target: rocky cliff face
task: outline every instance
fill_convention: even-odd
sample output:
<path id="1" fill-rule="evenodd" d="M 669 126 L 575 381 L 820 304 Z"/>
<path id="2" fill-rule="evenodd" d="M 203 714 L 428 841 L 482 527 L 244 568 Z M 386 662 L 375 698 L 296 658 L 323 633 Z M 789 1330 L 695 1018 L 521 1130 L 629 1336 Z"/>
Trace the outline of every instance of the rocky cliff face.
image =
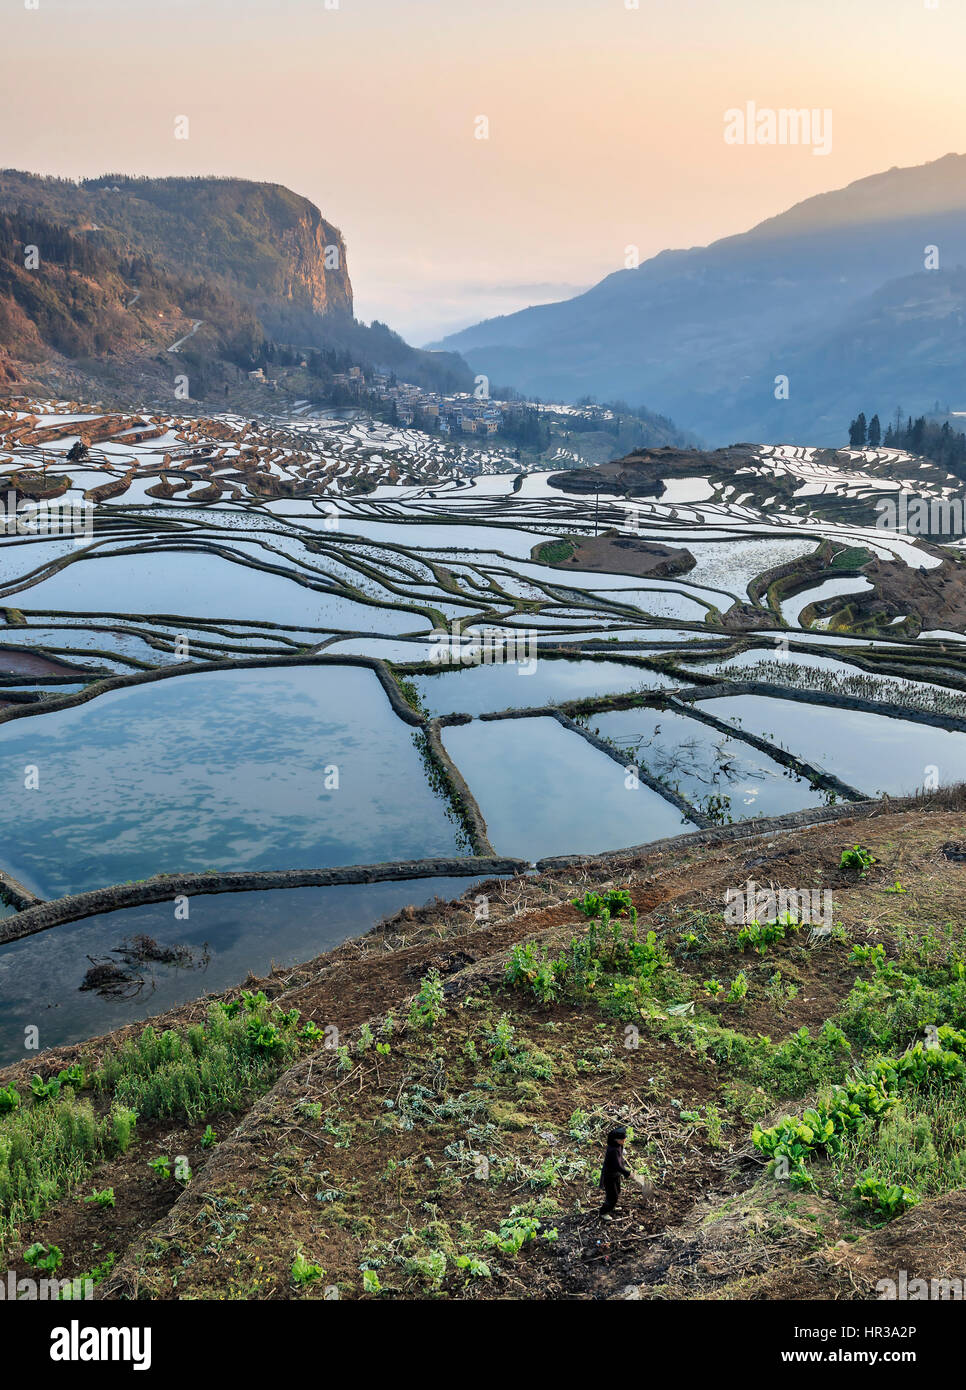
<path id="1" fill-rule="evenodd" d="M 336 354 L 355 365 L 396 371 L 406 381 L 440 390 L 468 390 L 473 381 L 458 355 L 419 352 L 384 325 L 356 323 L 344 238 L 311 201 L 280 185 L 225 178 L 132 178 L 114 174 L 82 183 L 0 170 L 0 340 L 11 360 L 0 364 L 0 391 L 18 383 L 27 389 L 101 400 L 100 383 L 108 383 L 115 403 L 131 403 L 164 390 L 175 367 L 190 373 L 192 396 L 220 396 L 266 352 L 299 350 Z"/>
<path id="2" fill-rule="evenodd" d="M 281 289 L 285 298 L 296 304 L 304 303 L 318 314 L 337 313 L 351 316 L 353 312 L 353 293 L 346 263 L 346 247 L 341 231 L 322 217 L 318 209 L 306 200 L 300 200 L 305 205 L 297 211 L 295 219 L 290 226 L 279 225 L 283 282 Z"/>
<path id="3" fill-rule="evenodd" d="M 311 315 L 352 315 L 352 290 L 346 262 L 346 248 L 341 232 L 307 199 L 279 185 L 220 178 L 132 178 L 112 175 L 80 183 L 10 171 L 0 172 L 0 211 L 38 217 L 120 259 L 145 259 L 168 276 L 213 279 L 224 290 L 275 319 L 290 307 Z"/>

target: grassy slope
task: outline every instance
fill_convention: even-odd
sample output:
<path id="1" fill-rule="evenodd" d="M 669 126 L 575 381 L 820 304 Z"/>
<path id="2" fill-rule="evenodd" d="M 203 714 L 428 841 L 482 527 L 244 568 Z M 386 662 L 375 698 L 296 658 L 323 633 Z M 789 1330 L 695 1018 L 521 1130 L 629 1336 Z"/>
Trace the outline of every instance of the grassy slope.
<path id="1" fill-rule="evenodd" d="M 792 1113 L 866 1057 L 902 1051 L 929 1021 L 966 1024 L 966 1007 L 950 980 L 949 963 L 963 947 L 963 865 L 944 856 L 942 845 L 966 838 L 966 816 L 948 808 L 826 824 L 784 836 L 648 855 L 616 870 L 606 864 L 491 888 L 489 922 L 475 922 L 472 901 L 401 915 L 392 925 L 265 985 L 278 1004 L 341 1034 L 342 1054 L 311 1044 L 244 1094 L 188 1122 L 178 1110 L 140 1123 L 136 1140 L 10 1240 L 9 1263 L 22 1270 L 21 1247 L 38 1238 L 62 1246 L 65 1276 L 89 1270 L 110 1250 L 120 1259 L 101 1291 L 106 1296 L 233 1298 L 364 1294 L 363 1268 L 392 1296 L 537 1297 L 697 1297 L 867 1297 L 877 1278 L 920 1267 L 935 1277 L 963 1259 L 966 1201 L 940 1193 L 963 1185 L 954 1155 L 964 1122 L 961 1082 L 909 1101 L 837 1161 L 811 1160 L 815 1188 L 797 1193 L 770 1177 L 750 1140 L 752 1124 Z M 644 932 L 657 933 L 658 958 L 632 976 L 604 969 L 547 1006 L 504 980 L 506 960 L 516 942 L 537 939 L 562 948 L 588 928 L 568 898 L 612 883 L 629 886 Z M 777 886 L 832 889 L 841 938 L 810 948 L 804 931 L 757 953 L 741 953 L 721 914 L 725 889 L 750 878 Z M 631 1162 L 653 1185 L 649 1193 L 629 1184 L 613 1223 L 595 1217 L 602 1133 L 617 1119 L 634 1127 Z M 881 1229 L 850 1198 L 852 1182 L 866 1169 L 894 1178 L 898 1167 L 925 1202 Z M 443 974 L 445 1013 L 432 1027 L 407 1023 L 412 995 L 433 965 Z M 900 987 L 879 984 L 871 969 L 851 960 L 852 945 L 878 944 L 908 972 Z M 195 1175 L 184 1190 L 147 1167 L 157 1153 L 187 1154 Z M 839 869 L 840 852 L 859 839 L 878 860 L 865 879 Z M 502 1251 L 491 1243 L 511 1214 L 542 1223 L 516 1254 L 505 1224 Z M 743 1002 L 721 1002 L 703 987 L 710 977 L 729 985 L 742 970 L 749 985 Z M 54 1068 L 85 1052 L 91 1065 L 116 1050 L 117 1037 L 49 1059 Z M 299 1287 L 291 1276 L 298 1251 L 324 1272 Z M 847 1047 L 814 1042 L 827 1018 L 844 1027 Z M 78 1197 L 114 1185 L 117 1207 L 102 1210 Z M 181 1030 L 205 1013 L 201 1003 L 165 1021 Z M 206 1151 L 199 1141 L 210 1118 L 222 1142 Z M 871 983 L 862 1000 L 853 993 L 857 978 Z M 690 1001 L 694 1014 L 667 1013 Z M 805 1026 L 812 1042 L 791 1040 Z M 373 1044 L 359 1031 L 370 1020 Z"/>

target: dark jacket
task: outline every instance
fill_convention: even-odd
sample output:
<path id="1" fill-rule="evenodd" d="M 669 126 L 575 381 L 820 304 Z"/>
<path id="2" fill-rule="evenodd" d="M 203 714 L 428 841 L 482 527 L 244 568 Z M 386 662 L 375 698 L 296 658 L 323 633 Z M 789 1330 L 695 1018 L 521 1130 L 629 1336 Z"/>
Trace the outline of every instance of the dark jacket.
<path id="1" fill-rule="evenodd" d="M 623 1177 L 631 1175 L 632 1171 L 624 1157 L 623 1146 L 616 1143 L 608 1143 L 605 1153 L 599 1185 L 600 1189 L 614 1186 L 619 1190 Z"/>

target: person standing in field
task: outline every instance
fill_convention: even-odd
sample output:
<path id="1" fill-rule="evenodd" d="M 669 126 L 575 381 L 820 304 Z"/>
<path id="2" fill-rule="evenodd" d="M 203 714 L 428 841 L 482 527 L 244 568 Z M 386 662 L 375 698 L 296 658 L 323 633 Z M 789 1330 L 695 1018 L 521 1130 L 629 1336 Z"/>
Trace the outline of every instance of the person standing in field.
<path id="1" fill-rule="evenodd" d="M 623 1178 L 634 1176 L 624 1154 L 627 1132 L 624 1127 L 616 1127 L 607 1134 L 607 1145 L 600 1178 L 599 1187 L 605 1192 L 605 1200 L 600 1210 L 600 1215 L 608 1218 L 615 1208 L 620 1195 Z"/>

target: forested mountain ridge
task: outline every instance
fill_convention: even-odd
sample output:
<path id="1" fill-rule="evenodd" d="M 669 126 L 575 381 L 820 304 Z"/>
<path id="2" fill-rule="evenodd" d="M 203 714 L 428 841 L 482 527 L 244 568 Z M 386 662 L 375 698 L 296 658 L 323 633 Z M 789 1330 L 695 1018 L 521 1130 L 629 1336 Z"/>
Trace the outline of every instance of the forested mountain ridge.
<path id="1" fill-rule="evenodd" d="M 319 314 L 352 312 L 353 304 L 343 235 L 310 201 L 279 185 L 226 178 L 137 178 L 112 174 L 79 183 L 7 170 L 0 172 L 0 211 L 34 214 L 82 236 L 119 257 L 135 255 L 148 259 L 155 268 L 180 277 L 193 274 L 217 278 L 256 305 L 276 307 L 278 301 Z"/>
<path id="2" fill-rule="evenodd" d="M 0 384 L 10 391 L 26 385 L 88 392 L 105 381 L 122 397 L 163 391 L 176 368 L 190 370 L 193 396 L 222 392 L 281 343 L 302 351 L 317 350 L 366 367 L 384 366 L 420 384 L 465 390 L 472 376 L 456 354 L 420 353 L 382 324 L 363 325 L 355 320 L 344 236 L 309 200 L 279 185 L 226 178 L 136 178 L 112 174 L 82 182 L 0 170 Z"/>
<path id="3" fill-rule="evenodd" d="M 532 393 L 570 402 L 588 393 L 645 400 L 712 445 L 750 439 L 833 446 L 840 442 L 843 424 L 873 397 L 890 413 L 898 405 L 917 414 L 948 394 L 961 376 L 961 349 L 966 293 L 966 156 L 951 154 L 921 166 L 891 169 L 805 201 L 743 233 L 701 247 L 664 251 L 633 269 L 618 270 L 575 299 L 540 306 L 476 325 L 446 338 L 442 345 L 463 354 L 473 369 Z"/>

